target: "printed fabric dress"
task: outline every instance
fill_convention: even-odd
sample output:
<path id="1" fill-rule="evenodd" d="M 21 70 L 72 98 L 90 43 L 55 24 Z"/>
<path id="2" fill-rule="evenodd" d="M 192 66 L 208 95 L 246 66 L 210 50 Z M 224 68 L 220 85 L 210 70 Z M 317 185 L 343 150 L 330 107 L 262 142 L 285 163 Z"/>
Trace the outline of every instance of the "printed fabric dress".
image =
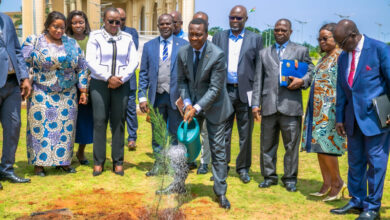
<path id="1" fill-rule="evenodd" d="M 335 155 L 343 155 L 347 147 L 345 138 L 338 135 L 335 128 L 336 118 L 336 96 L 337 74 L 337 59 L 342 50 L 338 50 L 335 54 L 322 58 L 314 69 L 313 73 L 314 77 L 310 92 L 309 100 L 305 116 L 302 140 L 302 151 Z"/>
<path id="2" fill-rule="evenodd" d="M 29 163 L 38 166 L 63 166 L 70 165 L 73 153 L 73 149 L 77 111 L 77 91 L 76 84 L 80 88 L 86 89 L 88 84 L 85 59 L 81 50 L 75 40 L 66 36 L 62 36 L 62 45 L 58 45 L 46 42 L 45 33 L 37 36 L 33 35 L 28 37 L 22 46 L 22 53 L 31 73 L 33 74 L 33 91 L 27 103 L 27 154 Z"/>

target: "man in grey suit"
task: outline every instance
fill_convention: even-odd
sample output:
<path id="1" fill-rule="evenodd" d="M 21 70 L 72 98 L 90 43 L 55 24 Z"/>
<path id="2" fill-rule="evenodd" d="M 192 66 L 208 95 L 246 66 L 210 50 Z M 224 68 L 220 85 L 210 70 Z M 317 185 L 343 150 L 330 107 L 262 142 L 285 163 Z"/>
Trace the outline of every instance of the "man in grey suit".
<path id="1" fill-rule="evenodd" d="M 0 167 L 0 180 L 8 180 L 15 183 L 23 183 L 30 182 L 30 180 L 19 177 L 14 173 L 13 165 L 15 161 L 15 155 L 19 139 L 21 123 L 20 110 L 21 112 L 21 97 L 25 98 L 29 96 L 31 91 L 31 86 L 28 79 L 27 67 L 22 56 L 20 46 L 13 23 L 10 17 L 0 12 L 0 119 L 3 129 L 3 138 L 2 155 Z M 4 188 L 0 183 L 0 189 Z"/>
<path id="2" fill-rule="evenodd" d="M 227 72 L 227 83 L 226 85 L 229 96 L 234 108 L 234 112 L 227 121 L 225 134 L 227 150 L 227 163 L 229 164 L 231 157 L 231 141 L 234 119 L 236 117 L 239 136 L 239 144 L 240 150 L 236 160 L 236 171 L 240 176 L 241 182 L 246 183 L 251 181 L 248 173 L 251 165 L 252 142 L 253 120 L 251 108 L 248 103 L 248 93 L 252 92 L 253 81 L 259 52 L 263 47 L 262 39 L 261 35 L 257 34 L 245 29 L 245 24 L 248 18 L 246 8 L 240 4 L 232 8 L 229 15 L 230 29 L 217 33 L 213 38 L 212 42 L 221 48 L 225 53 L 228 67 Z"/>
<path id="3" fill-rule="evenodd" d="M 225 85 L 226 71 L 226 59 L 223 51 L 211 42 L 207 41 L 208 33 L 208 25 L 206 21 L 202 19 L 193 19 L 189 25 L 189 37 L 190 45 L 184 46 L 179 51 L 177 60 L 178 70 L 178 84 L 180 95 L 184 101 L 185 109 L 184 121 L 190 122 L 196 116 L 201 128 L 204 120 L 207 122 L 207 128 L 212 159 L 212 168 L 214 179 L 214 191 L 217 196 L 217 200 L 222 208 L 230 209 L 230 203 L 226 197 L 227 185 L 226 180 L 227 176 L 226 149 L 224 134 L 225 128 L 225 122 L 233 111 L 232 105 L 228 96 Z"/>
<path id="4" fill-rule="evenodd" d="M 301 129 L 301 122 L 303 113 L 302 106 L 302 96 L 301 89 L 307 89 L 311 82 L 311 72 L 313 65 L 307 48 L 294 43 L 289 40 L 292 32 L 291 23 L 288 19 L 281 19 L 276 22 L 274 29 L 274 33 L 276 44 L 264 49 L 260 51 L 260 58 L 256 67 L 256 71 L 252 101 L 252 111 L 255 118 L 259 120 L 261 115 L 261 153 L 260 158 L 261 172 L 264 178 L 263 182 L 259 184 L 259 187 L 266 188 L 277 184 L 278 178 L 276 171 L 277 152 L 279 141 L 279 133 L 281 132 L 286 152 L 284 156 L 284 174 L 282 178 L 284 185 L 288 191 L 295 192 L 296 188 L 298 169 L 298 158 Z M 288 87 L 281 87 L 279 82 L 280 72 L 280 64 L 282 59 L 295 60 L 309 64 L 308 72 L 301 78 L 289 77 L 290 82 Z"/>

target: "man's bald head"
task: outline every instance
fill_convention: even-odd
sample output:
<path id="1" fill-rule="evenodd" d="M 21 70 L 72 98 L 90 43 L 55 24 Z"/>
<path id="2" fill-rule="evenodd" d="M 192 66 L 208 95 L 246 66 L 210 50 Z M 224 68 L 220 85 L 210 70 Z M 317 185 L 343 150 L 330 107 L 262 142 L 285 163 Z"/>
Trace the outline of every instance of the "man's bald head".
<path id="1" fill-rule="evenodd" d="M 355 23 L 351 20 L 347 19 L 342 19 L 344 20 L 339 21 L 335 29 L 334 36 L 334 38 L 338 45 L 344 50 L 348 52 L 350 52 L 354 50 L 362 37 Z"/>
<path id="2" fill-rule="evenodd" d="M 174 30 L 173 31 L 174 35 L 177 35 L 181 32 L 183 23 L 182 16 L 180 12 L 178 11 L 173 11 L 169 14 L 173 17 Z"/>
<path id="3" fill-rule="evenodd" d="M 242 13 L 244 16 L 245 17 L 247 18 L 247 11 L 246 7 L 245 7 L 241 5 L 237 5 L 235 6 L 231 9 L 230 14 L 232 14 L 234 12 L 238 13 Z"/>
<path id="4" fill-rule="evenodd" d="M 124 9 L 120 8 L 117 8 L 118 11 L 120 15 L 121 24 L 120 25 L 122 30 L 124 28 L 126 20 L 126 11 L 125 13 Z"/>
<path id="5" fill-rule="evenodd" d="M 182 16 L 180 12 L 178 11 L 173 11 L 170 13 L 173 18 L 175 19 L 175 18 L 181 21 L 182 21 Z"/>
<path id="6" fill-rule="evenodd" d="M 208 24 L 208 16 L 205 12 L 199 11 L 195 13 L 193 17 L 193 19 L 198 19 L 196 18 L 201 19 L 202 19 L 206 21 Z"/>

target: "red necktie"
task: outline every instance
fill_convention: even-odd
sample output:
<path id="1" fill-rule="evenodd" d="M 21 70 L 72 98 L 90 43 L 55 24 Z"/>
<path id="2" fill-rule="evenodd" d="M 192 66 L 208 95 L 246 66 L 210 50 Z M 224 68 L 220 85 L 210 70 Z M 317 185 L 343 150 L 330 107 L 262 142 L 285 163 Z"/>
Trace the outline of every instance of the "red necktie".
<path id="1" fill-rule="evenodd" d="M 348 83 L 350 87 L 352 87 L 355 71 L 356 70 L 355 63 L 355 55 L 356 51 L 354 49 L 352 53 L 352 58 L 350 67 L 350 71 L 348 77 Z"/>

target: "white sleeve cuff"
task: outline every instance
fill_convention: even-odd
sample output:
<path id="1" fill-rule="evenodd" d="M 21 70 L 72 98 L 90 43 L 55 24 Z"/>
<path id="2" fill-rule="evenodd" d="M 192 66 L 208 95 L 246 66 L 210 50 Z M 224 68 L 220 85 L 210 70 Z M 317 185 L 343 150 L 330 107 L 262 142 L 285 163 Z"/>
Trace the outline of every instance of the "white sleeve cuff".
<path id="1" fill-rule="evenodd" d="M 140 97 L 139 99 L 139 103 L 146 102 L 147 102 L 147 98 L 145 97 Z"/>
<path id="2" fill-rule="evenodd" d="M 202 109 L 200 105 L 196 104 L 194 106 L 194 107 L 196 110 L 198 114 Z"/>

